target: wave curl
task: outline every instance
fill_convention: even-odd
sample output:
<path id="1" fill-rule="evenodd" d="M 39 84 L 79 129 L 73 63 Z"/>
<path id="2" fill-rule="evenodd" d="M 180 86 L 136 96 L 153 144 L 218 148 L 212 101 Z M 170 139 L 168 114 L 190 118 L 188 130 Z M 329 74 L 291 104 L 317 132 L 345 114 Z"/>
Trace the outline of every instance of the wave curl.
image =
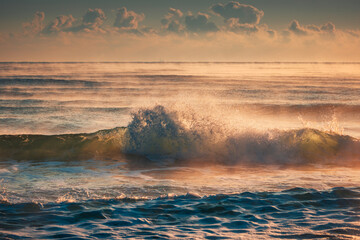
<path id="1" fill-rule="evenodd" d="M 360 159 L 360 141 L 354 137 L 308 128 L 284 131 L 277 130 L 259 131 L 251 130 L 239 131 L 227 128 L 223 125 L 215 122 L 208 118 L 198 115 L 194 112 L 185 112 L 166 109 L 164 106 L 159 105 L 151 108 L 142 108 L 132 114 L 132 120 L 126 128 L 116 128 L 88 134 L 47 135 L 0 135 L 0 159 L 34 160 L 43 159 L 68 159 L 72 160 L 90 158 L 113 158 L 122 154 L 140 155 L 150 159 L 160 161 L 165 158 L 173 158 L 177 163 L 194 162 L 203 162 L 221 164 L 270 164 L 293 165 L 316 164 L 333 164 L 337 165 L 356 164 Z"/>

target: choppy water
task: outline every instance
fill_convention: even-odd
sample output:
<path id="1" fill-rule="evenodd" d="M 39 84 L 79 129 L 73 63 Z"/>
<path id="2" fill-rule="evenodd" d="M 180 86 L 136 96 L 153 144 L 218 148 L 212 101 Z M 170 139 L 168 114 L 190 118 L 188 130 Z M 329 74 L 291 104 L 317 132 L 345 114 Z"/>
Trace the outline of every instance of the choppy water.
<path id="1" fill-rule="evenodd" d="M 127 238 L 260 239 L 282 238 L 289 239 L 351 239 L 360 236 L 360 168 L 360 64 L 307 63 L 0 63 L 0 239 L 120 239 Z"/>

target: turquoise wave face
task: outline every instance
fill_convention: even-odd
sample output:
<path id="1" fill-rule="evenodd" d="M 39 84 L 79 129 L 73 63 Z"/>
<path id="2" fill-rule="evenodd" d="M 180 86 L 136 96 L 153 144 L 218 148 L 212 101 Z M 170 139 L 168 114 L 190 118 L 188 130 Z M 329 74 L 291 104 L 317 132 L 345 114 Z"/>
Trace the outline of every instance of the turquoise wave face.
<path id="1" fill-rule="evenodd" d="M 160 162 L 165 158 L 170 158 L 179 163 L 188 163 L 203 162 L 219 164 L 275 164 L 290 165 L 323 163 L 328 164 L 355 164 L 359 161 L 360 151 L 360 144 L 359 140 L 349 136 L 307 128 L 284 131 L 275 130 L 263 132 L 249 130 L 238 132 L 225 131 L 221 126 L 204 121 L 200 122 L 193 119 L 184 119 L 181 112 L 171 111 L 161 106 L 139 110 L 132 115 L 132 120 L 126 128 L 116 128 L 108 130 L 103 130 L 89 134 L 45 135 L 0 135 L 0 159 L 30 160 L 53 159 L 66 159 L 70 160 L 96 158 L 114 158 L 123 154 L 139 155 Z"/>
<path id="2" fill-rule="evenodd" d="M 30 160 L 61 159 L 67 159 L 71 160 L 76 159 L 85 159 L 92 158 L 97 156 L 104 157 L 121 153 L 123 139 L 126 129 L 122 128 L 117 128 L 109 130 L 103 130 L 89 134 L 77 134 L 55 135 L 4 135 L 0 136 L 0 155 L 2 159 Z"/>

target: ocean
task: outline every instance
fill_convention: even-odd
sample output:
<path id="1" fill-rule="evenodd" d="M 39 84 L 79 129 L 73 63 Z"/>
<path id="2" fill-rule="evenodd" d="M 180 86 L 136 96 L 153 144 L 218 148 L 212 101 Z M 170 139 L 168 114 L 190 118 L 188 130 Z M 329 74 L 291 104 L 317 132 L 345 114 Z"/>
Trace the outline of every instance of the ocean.
<path id="1" fill-rule="evenodd" d="M 293 239 L 357 239 L 360 235 L 360 63 L 265 63 L 255 62 L 229 63 L 213 62 L 187 63 L 147 62 L 127 63 L 110 62 L 88 63 L 82 62 L 62 63 L 2 62 L 0 66 L 0 239 Z"/>

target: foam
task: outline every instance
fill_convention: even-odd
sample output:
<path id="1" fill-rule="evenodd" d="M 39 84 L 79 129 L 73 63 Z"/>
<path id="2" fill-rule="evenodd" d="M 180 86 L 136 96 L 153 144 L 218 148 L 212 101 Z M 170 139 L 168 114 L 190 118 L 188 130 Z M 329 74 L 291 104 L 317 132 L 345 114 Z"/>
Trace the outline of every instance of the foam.
<path id="1" fill-rule="evenodd" d="M 220 122 L 192 111 L 183 111 L 170 109 L 159 105 L 148 108 L 141 108 L 132 114 L 132 120 L 126 128 L 116 128 L 108 130 L 103 130 L 90 134 L 44 135 L 0 135 L 0 158 L 5 159 L 66 159 L 75 160 L 80 159 L 116 157 L 122 154 L 129 154 L 142 156 L 152 160 L 160 162 L 165 159 L 174 159 L 176 163 L 189 163 L 199 161 L 201 162 L 232 165 L 241 164 L 272 164 L 291 165 L 314 164 L 333 164 L 337 165 L 358 163 L 360 158 L 360 143 L 358 139 L 333 132 L 307 128 L 288 130 L 261 130 L 238 128 L 227 126 Z"/>

